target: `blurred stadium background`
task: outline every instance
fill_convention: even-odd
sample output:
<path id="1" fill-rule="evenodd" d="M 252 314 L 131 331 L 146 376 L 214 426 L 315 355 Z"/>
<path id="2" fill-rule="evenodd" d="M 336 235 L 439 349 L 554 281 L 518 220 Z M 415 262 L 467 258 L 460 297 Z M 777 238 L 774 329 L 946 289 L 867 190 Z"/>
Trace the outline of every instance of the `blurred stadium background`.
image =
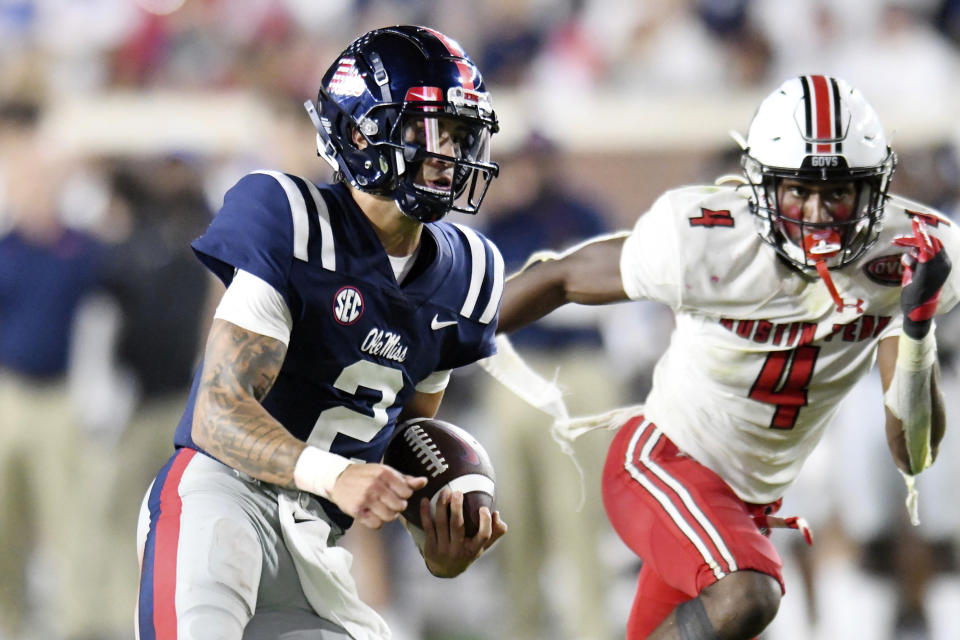
<path id="1" fill-rule="evenodd" d="M 494 139 L 494 157 L 503 167 L 478 218 L 460 220 L 486 231 L 500 244 L 511 267 L 536 248 L 560 248 L 599 231 L 626 228 L 664 189 L 737 171 L 738 155 L 729 130 L 744 132 L 760 99 L 791 74 L 826 73 L 843 76 L 876 106 L 900 159 L 892 189 L 956 215 L 960 209 L 960 120 L 960 3 L 956 0 L 471 0 L 0 0 L 0 460 L 0 569 L 28 556 L 27 573 L 0 571 L 0 639 L 132 638 L 135 515 L 141 495 L 168 448 L 206 325 L 221 288 L 193 265 L 186 246 L 216 211 L 226 189 L 246 171 L 268 167 L 327 181 L 302 102 L 314 97 L 325 68 L 352 38 L 374 27 L 403 23 L 427 24 L 457 39 L 480 64 L 503 128 Z M 441 415 L 474 431 L 493 454 L 510 535 L 465 575 L 451 582 L 431 578 L 399 526 L 379 535 L 349 534 L 359 587 L 394 627 L 397 640 L 517 638 L 611 639 L 621 637 L 638 565 L 604 524 L 597 485 L 604 433 L 580 446 L 585 504 L 574 467 L 554 450 L 544 419 L 513 403 L 483 374 L 468 368 L 456 374 Z M 956 371 L 957 312 L 939 324 L 950 425 L 938 466 L 921 476 L 921 527 L 909 527 L 903 506 L 905 490 L 885 450 L 878 380 L 858 390 L 786 499 L 783 513 L 805 515 L 818 534 L 811 550 L 785 532 L 773 534 L 786 563 L 788 594 L 764 640 L 836 638 L 943 640 L 958 637 L 952 614 L 960 607 L 960 510 L 953 487 L 960 486 L 960 385 Z M 570 311 L 516 337 L 517 346 L 545 376 L 557 375 L 573 407 L 587 411 L 642 401 L 651 366 L 671 331 L 668 313 L 637 303 L 615 309 Z M 68 289 L 79 298 L 55 324 L 40 316 L 13 324 L 9 314 L 26 312 L 9 296 L 18 281 L 61 295 L 3 253 L 10 234 L 42 236 L 52 227 L 82 232 L 108 270 Z M 23 453 L 14 420 L 37 392 L 64 402 L 63 431 L 37 434 L 74 443 L 62 459 L 77 470 L 61 488 L 35 485 L 13 465 Z M 66 503 L 90 495 L 89 503 L 70 517 L 68 549 L 44 530 L 36 506 L 69 487 Z M 63 344 L 68 361 L 35 369 L 8 354 L 22 352 L 24 324 L 35 329 L 28 338 Z M 46 212 L 57 219 L 31 231 Z M 38 129 L 23 137 L 34 115 Z"/>

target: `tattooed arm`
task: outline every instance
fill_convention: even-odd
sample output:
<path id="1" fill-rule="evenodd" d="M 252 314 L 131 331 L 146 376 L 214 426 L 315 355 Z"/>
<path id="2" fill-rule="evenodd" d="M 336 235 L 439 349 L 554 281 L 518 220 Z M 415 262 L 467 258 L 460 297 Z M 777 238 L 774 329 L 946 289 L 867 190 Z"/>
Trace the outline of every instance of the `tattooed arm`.
<path id="1" fill-rule="evenodd" d="M 300 478 L 329 477 L 321 467 L 339 456 L 310 447 L 295 437 L 266 411 L 260 403 L 275 382 L 286 353 L 286 346 L 278 340 L 249 331 L 221 319 L 215 319 L 208 338 L 203 369 L 193 416 L 192 435 L 194 442 L 222 462 L 257 479 L 285 487 L 311 491 L 331 500 L 346 513 L 372 529 L 399 517 L 413 491 L 426 484 L 426 479 L 406 476 L 383 464 L 351 464 L 336 469 L 337 474 L 328 490 L 317 490 L 315 482 L 308 482 L 309 487 L 295 481 L 295 470 Z"/>
<path id="2" fill-rule="evenodd" d="M 275 381 L 286 354 L 286 346 L 278 340 L 252 332 L 220 319 L 214 319 L 209 335 L 193 418 L 192 435 L 194 442 L 222 462 L 255 478 L 289 488 L 294 488 L 293 471 L 297 460 L 306 445 L 291 434 L 260 405 Z"/>

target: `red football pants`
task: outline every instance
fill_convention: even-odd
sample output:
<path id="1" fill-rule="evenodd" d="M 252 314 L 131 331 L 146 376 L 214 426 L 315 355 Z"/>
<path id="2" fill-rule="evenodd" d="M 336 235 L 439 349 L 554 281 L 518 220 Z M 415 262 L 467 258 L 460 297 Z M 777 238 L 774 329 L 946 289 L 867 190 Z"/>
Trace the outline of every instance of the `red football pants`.
<path id="1" fill-rule="evenodd" d="M 603 473 L 602 493 L 607 514 L 618 535 L 643 561 L 627 631 L 628 640 L 644 640 L 677 605 L 696 596 L 705 588 L 732 572 L 746 569 L 755 570 L 776 577 L 783 590 L 782 562 L 771 542 L 756 525 L 752 514 L 774 511 L 778 505 L 754 505 L 742 501 L 718 475 L 682 452 L 652 423 L 639 416 L 623 425 L 611 444 Z"/>

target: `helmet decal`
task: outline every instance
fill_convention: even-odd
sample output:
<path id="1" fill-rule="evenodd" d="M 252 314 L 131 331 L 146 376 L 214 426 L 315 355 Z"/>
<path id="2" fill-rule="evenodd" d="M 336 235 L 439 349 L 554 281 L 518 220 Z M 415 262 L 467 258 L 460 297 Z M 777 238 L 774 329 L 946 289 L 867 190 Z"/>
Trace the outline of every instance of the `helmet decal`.
<path id="1" fill-rule="evenodd" d="M 345 57 L 340 60 L 336 71 L 327 87 L 327 91 L 334 95 L 349 96 L 360 97 L 366 89 L 365 82 L 357 70 L 355 59 L 350 57 Z"/>
<path id="2" fill-rule="evenodd" d="M 438 87 L 420 86 L 408 88 L 404 99 L 409 102 L 440 102 L 443 98 L 442 90 Z"/>
<path id="3" fill-rule="evenodd" d="M 817 141 L 815 153 L 836 155 L 842 153 L 843 135 L 840 106 L 840 97 L 836 79 L 820 75 L 801 77 L 805 121 L 806 153 L 813 153 L 813 141 Z"/>

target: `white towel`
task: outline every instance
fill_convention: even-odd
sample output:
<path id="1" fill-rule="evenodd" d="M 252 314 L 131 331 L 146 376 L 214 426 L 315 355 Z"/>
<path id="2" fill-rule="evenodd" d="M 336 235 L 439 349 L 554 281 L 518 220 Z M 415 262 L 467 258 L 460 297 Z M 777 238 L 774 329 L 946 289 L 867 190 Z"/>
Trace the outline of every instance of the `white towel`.
<path id="1" fill-rule="evenodd" d="M 282 493 L 278 496 L 279 517 L 282 533 L 288 549 L 292 556 L 306 598 L 318 615 L 343 627 L 354 640 L 388 640 L 392 635 L 386 623 L 378 613 L 360 599 L 355 582 L 351 574 L 352 556 L 348 550 L 337 546 L 328 546 L 327 541 L 331 531 L 330 524 L 315 514 L 301 507 L 297 500 Z"/>
<path id="2" fill-rule="evenodd" d="M 575 439 L 588 432 L 597 429 L 616 430 L 629 419 L 643 413 L 643 405 L 615 409 L 601 414 L 583 417 L 571 417 L 563 399 L 563 393 L 555 381 L 549 381 L 533 370 L 515 349 L 506 334 L 496 336 L 497 354 L 478 361 L 478 365 L 496 380 L 525 402 L 554 418 L 550 431 L 551 437 L 572 460 L 580 479 L 581 494 L 577 510 L 581 508 L 585 500 L 584 473 L 576 457 L 572 444 Z"/>

